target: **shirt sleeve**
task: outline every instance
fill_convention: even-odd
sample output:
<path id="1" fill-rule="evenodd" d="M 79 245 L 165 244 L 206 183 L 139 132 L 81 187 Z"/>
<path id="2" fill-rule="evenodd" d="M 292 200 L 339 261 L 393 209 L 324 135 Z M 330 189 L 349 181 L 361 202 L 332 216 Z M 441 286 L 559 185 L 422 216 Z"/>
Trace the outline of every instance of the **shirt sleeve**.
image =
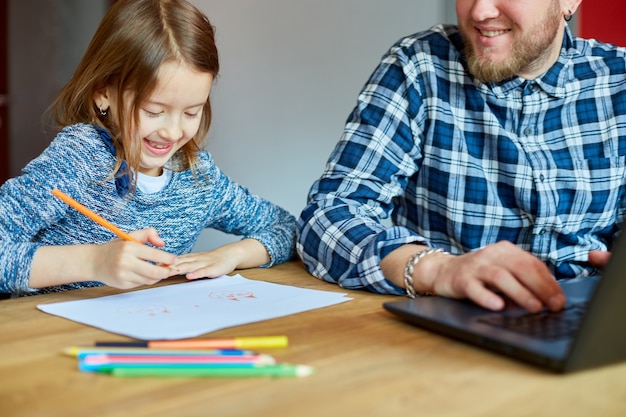
<path id="1" fill-rule="evenodd" d="M 421 127 L 420 119 L 424 119 L 419 82 L 409 71 L 415 72 L 399 45 L 385 56 L 359 95 L 357 105 L 349 117 L 342 137 L 330 157 L 325 170 L 320 179 L 314 183 L 309 193 L 307 205 L 298 221 L 298 236 L 297 249 L 309 272 L 315 276 L 351 289 L 363 289 L 380 293 L 400 294 L 404 291 L 385 278 L 379 266 L 380 260 L 390 252 L 403 244 L 414 243 L 429 244 L 420 235 L 405 227 L 383 225 L 393 210 L 395 198 L 403 194 L 408 178 L 417 173 L 421 160 L 422 151 L 420 147 Z"/>

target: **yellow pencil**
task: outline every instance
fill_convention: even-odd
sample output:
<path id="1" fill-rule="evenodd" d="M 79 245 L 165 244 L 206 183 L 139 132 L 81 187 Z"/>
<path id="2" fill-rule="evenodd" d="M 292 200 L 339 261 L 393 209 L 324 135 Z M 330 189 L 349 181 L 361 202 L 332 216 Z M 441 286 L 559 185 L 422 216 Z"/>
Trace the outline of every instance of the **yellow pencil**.
<path id="1" fill-rule="evenodd" d="M 51 191 L 53 195 L 66 203 L 70 206 L 89 218 L 112 232 L 122 239 L 138 243 L 142 245 L 144 243 L 135 238 L 122 230 L 113 224 L 109 222 L 86 207 L 62 192 L 55 188 Z"/>
<path id="2" fill-rule="evenodd" d="M 270 348 L 283 348 L 288 346 L 288 336 L 252 336 L 250 337 L 220 338 L 208 338 L 169 340 L 136 341 L 126 342 L 96 342 L 96 347 L 124 347 L 166 349 L 247 349 Z"/>

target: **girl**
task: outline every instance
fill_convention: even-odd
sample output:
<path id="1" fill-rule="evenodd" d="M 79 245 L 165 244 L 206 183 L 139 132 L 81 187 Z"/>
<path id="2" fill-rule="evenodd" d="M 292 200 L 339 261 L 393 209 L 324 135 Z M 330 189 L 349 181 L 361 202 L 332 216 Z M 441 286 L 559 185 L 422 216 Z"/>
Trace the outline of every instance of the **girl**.
<path id="1" fill-rule="evenodd" d="M 116 2 L 103 19 L 74 75 L 53 103 L 52 113 L 61 130 L 47 149 L 24 168 L 20 176 L 7 181 L 0 189 L 0 291 L 17 296 L 103 285 L 124 289 L 151 284 L 183 272 L 188 279 L 220 276 L 236 269 L 273 265 L 288 260 L 293 254 L 295 220 L 288 212 L 252 194 L 219 171 L 209 153 L 201 149 L 201 143 L 208 131 L 211 119 L 209 93 L 219 68 L 213 28 L 205 16 L 189 3 L 178 0 L 130 0 Z M 123 241 L 50 194 L 55 187 L 130 233 L 145 244 Z M 243 236 L 241 240 L 204 253 L 189 253 L 201 231 L 208 227 Z"/>

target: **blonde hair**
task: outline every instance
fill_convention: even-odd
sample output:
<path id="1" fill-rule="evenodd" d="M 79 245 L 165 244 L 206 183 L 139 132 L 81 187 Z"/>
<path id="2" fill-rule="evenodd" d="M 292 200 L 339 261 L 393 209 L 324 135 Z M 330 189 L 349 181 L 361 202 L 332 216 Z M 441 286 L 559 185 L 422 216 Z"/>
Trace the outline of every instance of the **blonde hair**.
<path id="1" fill-rule="evenodd" d="M 107 129 L 111 134 L 116 150 L 117 163 L 111 175 L 117 175 L 123 160 L 127 161 L 130 171 L 138 171 L 141 144 L 132 141 L 131 132 L 138 124 L 141 103 L 146 100 L 156 87 L 158 70 L 162 63 L 169 61 L 183 61 L 197 71 L 211 74 L 215 79 L 220 68 L 213 27 L 205 15 L 187 1 L 175 0 L 118 0 L 107 13 L 100 24 L 73 76 L 60 92 L 51 108 L 53 119 L 59 129 L 72 124 L 81 123 L 97 124 Z M 204 105 L 198 133 L 178 151 L 181 164 L 178 169 L 193 169 L 203 140 L 208 133 L 211 121 L 210 99 Z M 94 101 L 94 93 L 107 86 L 117 92 L 117 122 L 111 117 L 102 116 Z M 132 99 L 129 107 L 124 105 L 124 97 Z"/>

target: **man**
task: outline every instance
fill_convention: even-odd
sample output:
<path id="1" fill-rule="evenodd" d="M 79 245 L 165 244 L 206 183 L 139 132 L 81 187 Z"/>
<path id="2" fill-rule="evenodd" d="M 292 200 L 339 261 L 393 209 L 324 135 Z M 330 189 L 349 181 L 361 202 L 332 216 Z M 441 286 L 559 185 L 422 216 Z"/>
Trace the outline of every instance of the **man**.
<path id="1" fill-rule="evenodd" d="M 624 188 L 626 144 L 626 49 L 572 37 L 566 24 L 583 0 L 456 0 L 458 26 L 439 26 L 401 40 L 385 55 L 364 88 L 322 176 L 310 189 L 308 204 L 300 216 L 298 251 L 310 273 L 346 288 L 360 288 L 376 292 L 415 296 L 427 293 L 468 299 L 495 311 L 504 307 L 503 293 L 531 312 L 562 309 L 566 301 L 555 279 L 595 276 L 606 262 L 624 217 Z M 392 227 L 383 223 L 391 215 Z"/>

